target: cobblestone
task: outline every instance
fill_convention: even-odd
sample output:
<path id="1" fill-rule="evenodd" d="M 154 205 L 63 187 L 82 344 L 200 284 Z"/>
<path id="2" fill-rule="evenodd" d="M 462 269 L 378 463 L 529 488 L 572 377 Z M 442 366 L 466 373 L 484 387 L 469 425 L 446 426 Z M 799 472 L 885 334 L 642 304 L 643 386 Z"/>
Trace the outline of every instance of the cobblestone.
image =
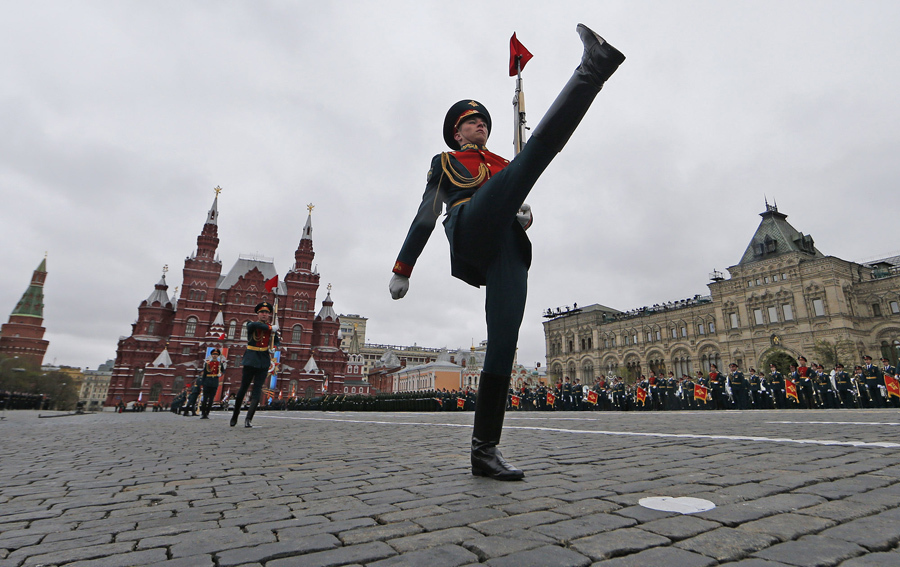
<path id="1" fill-rule="evenodd" d="M 759 567 L 868 567 L 900 564 L 900 452 L 870 444 L 900 441 L 900 428 L 877 425 L 900 422 L 894 409 L 850 412 L 833 411 L 669 412 L 635 414 L 510 412 L 504 433 L 503 454 L 527 472 L 522 482 L 504 483 L 473 477 L 468 469 L 469 413 L 405 414 L 281 413 L 258 412 L 254 430 L 230 429 L 224 413 L 203 421 L 161 413 L 117 414 L 110 412 L 39 421 L 34 412 L 7 412 L 0 434 L 18 440 L 14 447 L 0 447 L 0 567 L 87 567 L 165 565 L 169 567 L 406 566 L 568 567 L 572 566 Z M 637 501 L 646 496 L 706 498 L 717 507 L 690 515 L 644 509 Z M 173 454 L 170 446 L 183 442 L 185 431 L 214 442 Z M 655 433 L 687 433 L 695 437 L 662 437 Z M 727 435 L 752 436 L 758 440 L 728 440 Z M 792 429 L 773 422 L 796 421 Z M 790 430 L 803 431 L 793 443 Z"/>

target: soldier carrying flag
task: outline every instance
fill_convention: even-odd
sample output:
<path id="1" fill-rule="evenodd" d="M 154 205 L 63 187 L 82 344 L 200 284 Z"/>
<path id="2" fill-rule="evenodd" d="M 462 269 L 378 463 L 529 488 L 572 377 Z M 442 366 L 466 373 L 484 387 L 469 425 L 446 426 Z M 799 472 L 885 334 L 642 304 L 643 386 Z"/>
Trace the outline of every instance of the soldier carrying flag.
<path id="1" fill-rule="evenodd" d="M 497 447 L 500 440 L 518 334 L 524 313 L 528 270 L 531 260 L 531 245 L 524 231 L 531 223 L 530 211 L 521 212 L 525 199 L 545 169 L 566 144 L 606 81 L 626 58 L 585 25 L 579 24 L 577 30 L 584 47 L 581 63 L 536 128 L 528 141 L 511 162 L 487 150 L 486 144 L 491 132 L 491 116 L 481 103 L 468 99 L 454 104 L 446 114 L 443 127 L 444 140 L 453 151 L 433 157 L 422 201 L 393 267 L 389 289 L 393 299 L 402 299 L 409 291 L 409 277 L 445 205 L 448 215 L 443 222 L 450 249 L 452 275 L 475 287 L 486 286 L 485 304 L 488 344 L 478 389 L 471 448 L 472 474 L 500 480 L 520 480 L 525 474 L 505 461 Z M 512 51 L 510 64 L 520 70 L 525 56 Z"/>

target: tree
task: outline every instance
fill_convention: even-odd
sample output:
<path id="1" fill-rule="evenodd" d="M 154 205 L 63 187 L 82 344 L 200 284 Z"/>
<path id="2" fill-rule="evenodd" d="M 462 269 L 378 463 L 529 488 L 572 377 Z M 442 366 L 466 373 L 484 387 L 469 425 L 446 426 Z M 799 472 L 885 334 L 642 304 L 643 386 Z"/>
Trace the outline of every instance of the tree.
<path id="1" fill-rule="evenodd" d="M 763 373 L 768 373 L 769 365 L 774 364 L 779 372 L 783 374 L 787 374 L 789 370 L 790 365 L 796 363 L 796 360 L 787 353 L 787 352 L 779 350 L 770 354 L 764 362 L 764 366 L 762 370 Z"/>
<path id="2" fill-rule="evenodd" d="M 12 392 L 43 395 L 51 401 L 51 408 L 69 410 L 74 409 L 78 399 L 78 394 L 72 379 L 62 372 L 55 372 L 44 373 L 34 364 L 17 357 L 0 357 L 0 390 Z"/>
<path id="3" fill-rule="evenodd" d="M 828 368 L 833 368 L 838 362 L 847 366 L 852 366 L 857 357 L 856 349 L 852 341 L 840 338 L 832 342 L 822 339 L 816 339 L 813 349 L 816 357 L 815 361 Z"/>

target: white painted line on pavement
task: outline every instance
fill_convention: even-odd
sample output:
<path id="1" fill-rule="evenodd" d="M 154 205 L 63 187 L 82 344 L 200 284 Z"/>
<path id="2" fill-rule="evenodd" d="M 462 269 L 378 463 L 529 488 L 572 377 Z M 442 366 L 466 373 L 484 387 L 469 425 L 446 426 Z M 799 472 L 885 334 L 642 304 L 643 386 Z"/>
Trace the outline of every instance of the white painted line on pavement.
<path id="1" fill-rule="evenodd" d="M 601 430 L 578 430 L 546 427 L 528 426 L 505 426 L 505 429 L 529 430 L 590 435 L 627 436 L 661 438 L 695 439 L 786 443 L 832 446 L 845 446 L 865 448 L 900 448 L 900 443 L 803 439 L 775 438 L 754 436 L 657 433 L 629 432 Z M 472 428 L 470 423 L 460 424 L 398 421 L 384 421 L 356 419 L 282 416 L 266 416 L 260 413 L 256 416 L 277 419 L 338 422 L 396 426 L 400 425 L 457 427 Z"/>
<path id="2" fill-rule="evenodd" d="M 900 423 L 894 422 L 856 422 L 834 421 L 767 421 L 766 424 L 816 424 L 839 425 L 867 425 L 890 426 L 900 426 Z"/>

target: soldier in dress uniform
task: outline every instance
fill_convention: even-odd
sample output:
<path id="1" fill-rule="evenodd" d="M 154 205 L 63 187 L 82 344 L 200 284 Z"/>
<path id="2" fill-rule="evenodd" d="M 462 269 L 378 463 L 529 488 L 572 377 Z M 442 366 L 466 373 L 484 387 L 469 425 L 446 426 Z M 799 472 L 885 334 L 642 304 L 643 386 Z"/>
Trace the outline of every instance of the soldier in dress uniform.
<path id="1" fill-rule="evenodd" d="M 883 376 L 895 377 L 897 373 L 895 367 L 891 365 L 889 359 L 882 357 L 881 361 L 883 365 L 882 370 Z M 888 395 L 887 398 L 886 403 L 892 407 L 900 407 L 900 398 Z"/>
<path id="2" fill-rule="evenodd" d="M 186 403 L 182 408 L 182 415 L 185 416 L 191 415 L 196 417 L 197 399 L 199 397 L 201 390 L 201 377 L 198 376 L 193 383 Z"/>
<path id="3" fill-rule="evenodd" d="M 219 382 L 225 367 L 225 359 L 221 356 L 221 352 L 219 348 L 214 348 L 211 352 L 209 357 L 204 361 L 204 365 L 201 377 L 203 392 L 203 401 L 201 405 L 201 419 L 209 419 L 209 415 L 213 401 L 219 386 Z"/>
<path id="4" fill-rule="evenodd" d="M 816 364 L 816 373 L 814 379 L 814 385 L 820 406 L 826 409 L 833 409 L 838 407 L 836 403 L 830 375 L 826 373 L 822 364 Z"/>
<path id="5" fill-rule="evenodd" d="M 730 372 L 729 378 L 731 386 L 732 393 L 737 409 L 740 410 L 749 409 L 747 381 L 742 372 L 739 371 L 736 363 L 729 364 Z"/>
<path id="6" fill-rule="evenodd" d="M 247 323 L 247 335 L 248 345 L 242 360 L 242 378 L 241 385 L 235 397 L 235 405 L 230 423 L 233 428 L 237 423 L 245 394 L 252 383 L 253 388 L 250 397 L 250 405 L 245 420 L 245 427 L 252 427 L 251 422 L 260 400 L 263 385 L 271 363 L 270 348 L 280 345 L 280 337 L 277 329 L 269 323 L 272 312 L 272 305 L 264 300 L 255 307 L 258 320 Z"/>
<path id="7" fill-rule="evenodd" d="M 395 263 L 389 289 L 393 299 L 404 298 L 409 288 L 409 276 L 434 227 L 443 205 L 448 209 L 443 223 L 450 249 L 452 275 L 475 287 L 486 286 L 487 347 L 476 405 L 471 452 L 472 474 L 502 480 L 520 480 L 525 473 L 506 462 L 497 448 L 501 437 L 506 398 L 526 298 L 527 274 L 531 259 L 531 245 L 524 231 L 531 223 L 531 211 L 523 202 L 543 171 L 563 148 L 605 82 L 625 59 L 622 54 L 585 26 L 579 24 L 577 30 L 584 45 L 582 62 L 538 125 L 520 153 L 511 162 L 487 150 L 485 146 L 491 131 L 491 118 L 486 108 L 475 100 L 462 100 L 451 107 L 444 120 L 444 139 L 453 152 L 439 154 L 433 158 L 421 204 Z"/>
<path id="8" fill-rule="evenodd" d="M 835 366 L 835 374 L 834 379 L 841 407 L 848 408 L 856 407 L 853 394 L 854 386 L 849 375 L 844 369 L 844 365 L 838 362 Z"/>
<path id="9" fill-rule="evenodd" d="M 686 374 L 682 374 L 681 383 L 682 408 L 691 410 L 696 409 L 694 401 L 694 383 L 690 376 Z"/>
<path id="10" fill-rule="evenodd" d="M 871 356 L 867 355 L 863 357 L 865 363 L 863 367 L 862 372 L 865 382 L 870 403 L 869 407 L 881 408 L 885 407 L 884 397 L 881 392 L 881 388 L 884 384 L 884 380 L 882 370 L 873 364 Z"/>
<path id="11" fill-rule="evenodd" d="M 707 388 L 707 392 L 706 397 L 700 397 L 694 396 L 695 406 L 699 409 L 707 410 L 714 409 L 714 403 L 711 403 L 710 396 L 711 395 L 710 388 L 710 382 L 700 369 L 696 373 L 695 385 L 700 385 Z"/>
<path id="12" fill-rule="evenodd" d="M 725 389 L 725 381 L 726 377 L 719 372 L 716 364 L 710 364 L 709 380 L 712 396 L 712 403 L 711 405 L 713 409 L 725 409 L 727 404 L 727 397 Z"/>
<path id="13" fill-rule="evenodd" d="M 669 370 L 667 380 L 667 399 L 666 410 L 682 410 L 681 401 L 678 396 L 678 382 L 674 376 L 673 372 Z"/>
<path id="14" fill-rule="evenodd" d="M 768 383 L 770 387 L 773 402 L 776 409 L 783 409 L 787 407 L 785 388 L 785 380 L 783 374 L 779 372 L 774 364 L 770 364 L 770 373 L 768 379 Z"/>
<path id="15" fill-rule="evenodd" d="M 750 374 L 748 381 L 750 404 L 752 409 L 762 409 L 762 378 L 752 366 L 749 370 Z"/>

